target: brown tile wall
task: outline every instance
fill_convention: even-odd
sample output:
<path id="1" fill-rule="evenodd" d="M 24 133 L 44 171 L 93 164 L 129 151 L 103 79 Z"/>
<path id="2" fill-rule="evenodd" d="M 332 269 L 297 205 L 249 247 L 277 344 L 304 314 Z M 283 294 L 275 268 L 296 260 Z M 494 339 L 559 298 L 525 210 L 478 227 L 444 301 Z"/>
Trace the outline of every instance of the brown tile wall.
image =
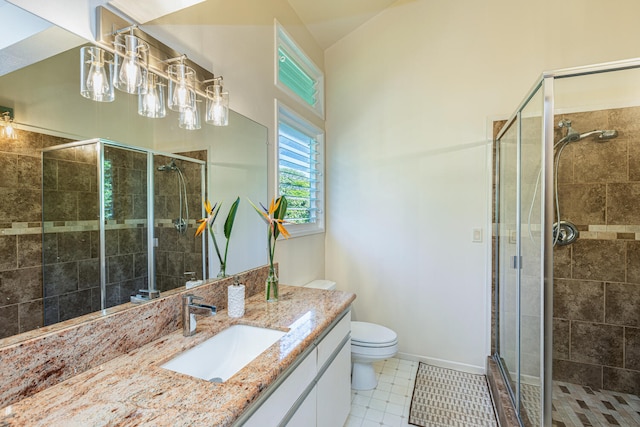
<path id="1" fill-rule="evenodd" d="M 582 233 L 574 244 L 554 249 L 554 379 L 627 393 L 640 394 L 640 271 L 640 214 L 640 133 L 637 125 L 640 121 L 640 108 L 626 108 L 561 115 L 555 118 L 556 124 L 562 118 L 571 120 L 573 129 L 582 132 L 598 129 L 616 129 L 620 135 L 615 139 L 600 143 L 591 138 L 569 144 L 563 152 L 559 168 L 559 195 L 562 220 L 572 221 Z M 557 139 L 564 135 L 558 130 Z"/>
<path id="2" fill-rule="evenodd" d="M 570 246 L 559 246 L 554 249 L 554 379 L 627 393 L 640 394 L 640 196 L 640 115 L 640 108 L 625 108 L 563 115 L 556 117 L 555 124 L 562 118 L 572 120 L 572 127 L 581 133 L 595 129 L 617 129 L 619 134 L 618 138 L 601 143 L 588 139 L 568 145 L 563 152 L 559 168 L 559 194 L 562 219 L 571 221 L 579 227 L 580 239 Z M 492 353 L 495 352 L 495 305 L 492 311 Z M 503 121 L 494 123 L 494 138 L 504 125 Z M 556 141 L 564 135 L 564 130 L 556 129 Z M 493 271 L 492 294 L 495 294 L 495 271 Z M 496 239 L 494 235 L 494 256 Z"/>
<path id="3" fill-rule="evenodd" d="M 176 164 L 182 171 L 186 181 L 190 220 L 185 234 L 180 234 L 175 228 L 171 222 L 179 217 L 179 198 L 178 175 L 177 171 L 157 171 L 157 167 L 168 163 L 171 158 L 158 155 L 154 157 L 155 183 L 155 206 L 156 226 L 155 235 L 159 241 L 156 250 L 156 286 L 161 292 L 184 286 L 186 279 L 184 273 L 188 271 L 195 271 L 197 278 L 202 279 L 202 237 L 194 237 L 197 226 L 196 219 L 202 218 L 201 165 L 181 160 L 176 160 Z M 206 150 L 179 153 L 184 156 L 206 161 L 208 156 Z"/>
<path id="4" fill-rule="evenodd" d="M 43 172 L 40 149 L 66 143 L 71 140 L 20 130 L 17 140 L 0 140 L 0 271 L 0 338 L 9 336 L 92 312 L 100 309 L 98 207 L 95 145 L 48 152 Z M 111 213 L 107 220 L 106 241 L 107 307 L 129 302 L 130 295 L 147 286 L 147 255 L 146 154 L 114 147 L 105 147 L 105 158 L 112 165 L 107 181 L 112 182 Z M 202 271 L 201 240 L 194 238 L 195 221 L 201 214 L 200 169 L 185 163 L 181 165 L 189 183 L 189 201 L 192 220 L 187 235 L 179 237 L 173 227 L 156 230 L 165 249 L 159 255 L 160 270 L 173 281 L 159 279 L 162 291 L 184 284 L 184 270 Z M 161 218 L 177 217 L 177 183 L 175 175 L 168 177 L 165 172 L 157 187 L 156 208 Z M 42 191 L 45 195 L 44 275 L 43 273 Z M 204 151 L 192 153 L 194 158 L 207 157 Z"/>
<path id="5" fill-rule="evenodd" d="M 44 174 L 45 265 L 44 272 L 44 324 L 49 325 L 101 309 L 98 217 L 98 200 L 95 144 L 70 148 L 45 153 Z M 105 147 L 105 181 L 106 185 L 105 198 L 107 220 L 105 236 L 106 262 L 106 298 L 107 308 L 130 301 L 130 295 L 139 289 L 147 287 L 146 190 L 146 154 L 115 147 Z M 55 224 L 64 224 L 66 228 L 56 231 Z"/>
<path id="6" fill-rule="evenodd" d="M 42 275 L 41 200 L 42 172 L 40 149 L 68 142 L 71 140 L 16 129 L 17 139 L 13 140 L 0 137 L 0 314 L 0 338 L 28 331 L 43 326 L 44 316 Z"/>

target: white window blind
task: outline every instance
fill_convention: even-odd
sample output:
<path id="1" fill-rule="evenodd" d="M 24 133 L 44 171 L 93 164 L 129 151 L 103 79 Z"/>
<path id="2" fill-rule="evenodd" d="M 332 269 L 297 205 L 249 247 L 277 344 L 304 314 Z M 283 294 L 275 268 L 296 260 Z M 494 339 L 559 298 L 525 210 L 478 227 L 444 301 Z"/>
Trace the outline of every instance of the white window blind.
<path id="1" fill-rule="evenodd" d="M 322 213 L 323 199 L 322 152 L 323 132 L 281 104 L 278 104 L 278 190 L 280 195 L 286 196 L 288 203 L 287 215 L 285 219 L 292 225 L 308 224 L 303 229 L 310 232 L 323 230 L 323 217 Z"/>

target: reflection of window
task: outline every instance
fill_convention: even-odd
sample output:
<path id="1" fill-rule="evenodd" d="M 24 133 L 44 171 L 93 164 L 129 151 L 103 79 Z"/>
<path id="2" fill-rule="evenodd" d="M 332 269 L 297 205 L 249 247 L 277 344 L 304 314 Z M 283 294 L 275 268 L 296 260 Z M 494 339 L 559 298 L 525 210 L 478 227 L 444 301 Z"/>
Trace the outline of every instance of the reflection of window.
<path id="1" fill-rule="evenodd" d="M 279 103 L 278 108 L 278 190 L 280 195 L 285 195 L 288 201 L 287 220 L 290 224 L 288 228 L 292 234 L 305 234 L 314 232 L 323 231 L 323 220 L 322 209 L 323 203 L 322 156 L 323 132 L 284 106 Z"/>
<path id="2" fill-rule="evenodd" d="M 323 104 L 324 104 L 324 78 L 323 74 L 319 69 L 295 43 L 282 27 L 280 24 L 276 23 L 276 41 L 277 45 L 276 54 L 277 74 L 276 85 L 287 92 L 291 93 L 305 104 L 311 107 L 316 113 L 322 117 L 324 116 Z"/>
<path id="3" fill-rule="evenodd" d="M 112 164 L 111 160 L 105 159 L 103 164 L 104 176 L 104 193 L 105 215 L 105 219 L 114 219 L 114 212 L 113 189 L 113 179 L 114 181 Z"/>

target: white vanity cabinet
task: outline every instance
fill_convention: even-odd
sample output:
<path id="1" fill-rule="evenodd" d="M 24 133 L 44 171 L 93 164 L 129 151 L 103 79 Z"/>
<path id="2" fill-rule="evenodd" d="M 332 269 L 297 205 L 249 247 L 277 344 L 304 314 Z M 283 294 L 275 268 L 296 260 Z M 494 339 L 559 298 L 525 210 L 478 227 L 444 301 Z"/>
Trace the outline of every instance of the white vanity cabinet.
<path id="1" fill-rule="evenodd" d="M 316 427 L 328 427 L 343 426 L 349 414 L 351 405 L 351 380 L 350 376 L 351 366 L 351 355 L 350 340 L 348 340 L 338 354 L 324 374 L 318 381 L 316 387 L 317 398 L 316 423 Z M 301 426 L 304 424 L 290 424 L 293 426 Z"/>
<path id="2" fill-rule="evenodd" d="M 320 337 L 301 357 L 301 361 L 295 364 L 279 384 L 274 384 L 274 389 L 261 403 L 246 420 L 240 419 L 236 425 L 251 427 L 286 426 L 291 427 L 334 427 L 344 425 L 350 409 L 350 324 L 352 319 L 348 310 L 329 332 Z"/>

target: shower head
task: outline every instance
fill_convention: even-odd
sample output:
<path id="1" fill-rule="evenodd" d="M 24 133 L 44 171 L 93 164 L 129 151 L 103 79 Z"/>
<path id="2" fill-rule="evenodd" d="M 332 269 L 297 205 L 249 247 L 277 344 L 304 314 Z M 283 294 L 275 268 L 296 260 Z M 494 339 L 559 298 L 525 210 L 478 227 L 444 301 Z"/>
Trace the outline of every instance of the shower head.
<path id="1" fill-rule="evenodd" d="M 611 139 L 616 138 L 618 134 L 617 130 L 594 130 L 579 135 L 579 140 L 593 136 L 597 136 L 596 141 L 601 142 Z"/>
<path id="2" fill-rule="evenodd" d="M 159 171 L 173 171 L 177 169 L 177 167 L 175 163 L 175 159 L 171 159 L 169 163 L 165 165 L 160 166 L 156 169 Z"/>
<path id="3" fill-rule="evenodd" d="M 562 119 L 558 125 L 561 128 L 567 128 L 567 132 L 565 136 L 558 141 L 554 146 L 555 147 L 563 146 L 569 143 L 578 141 L 592 136 L 596 136 L 599 143 L 611 139 L 616 138 L 618 134 L 617 130 L 594 130 L 580 134 L 571 127 L 571 120 Z"/>

